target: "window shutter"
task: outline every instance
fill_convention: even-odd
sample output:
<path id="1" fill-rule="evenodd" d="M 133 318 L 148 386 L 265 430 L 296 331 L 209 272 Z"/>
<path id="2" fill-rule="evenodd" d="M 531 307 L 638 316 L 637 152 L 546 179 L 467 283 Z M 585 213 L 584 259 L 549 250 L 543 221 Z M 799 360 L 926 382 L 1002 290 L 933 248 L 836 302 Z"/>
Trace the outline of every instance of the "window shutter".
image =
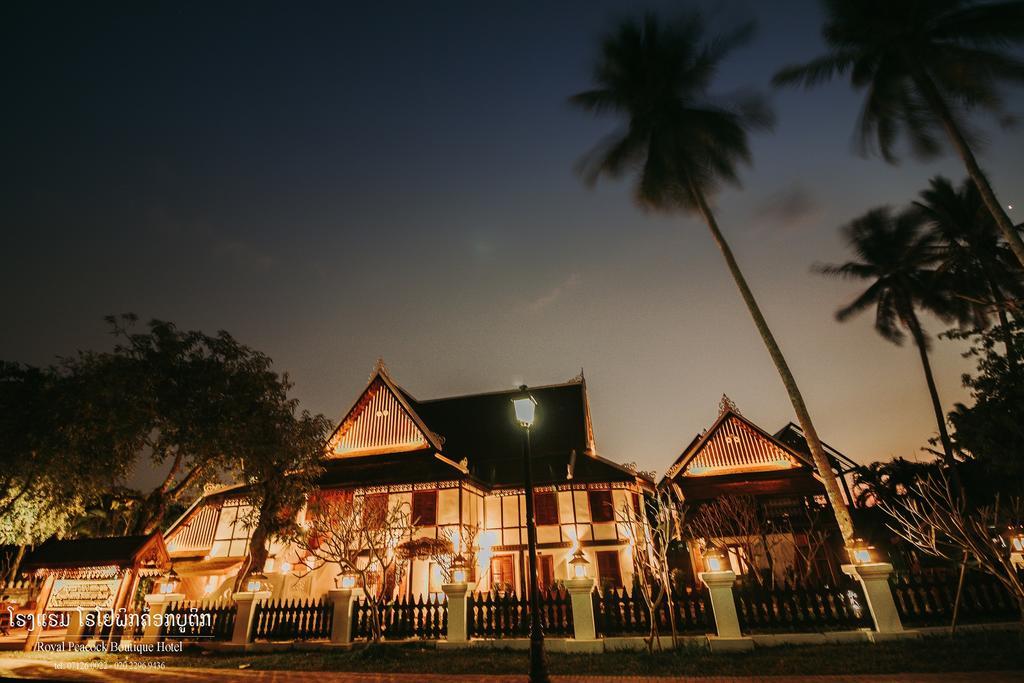
<path id="1" fill-rule="evenodd" d="M 551 525 L 558 524 L 557 496 L 554 492 L 534 493 L 534 510 L 537 525 Z"/>
<path id="2" fill-rule="evenodd" d="M 413 524 L 421 526 L 432 526 L 436 525 L 437 517 L 437 490 L 431 491 L 417 491 L 413 493 L 412 500 L 412 518 Z"/>
<path id="3" fill-rule="evenodd" d="M 614 521 L 615 512 L 613 506 L 612 492 L 609 490 L 588 491 L 588 497 L 591 510 L 591 518 L 593 522 L 610 522 Z"/>

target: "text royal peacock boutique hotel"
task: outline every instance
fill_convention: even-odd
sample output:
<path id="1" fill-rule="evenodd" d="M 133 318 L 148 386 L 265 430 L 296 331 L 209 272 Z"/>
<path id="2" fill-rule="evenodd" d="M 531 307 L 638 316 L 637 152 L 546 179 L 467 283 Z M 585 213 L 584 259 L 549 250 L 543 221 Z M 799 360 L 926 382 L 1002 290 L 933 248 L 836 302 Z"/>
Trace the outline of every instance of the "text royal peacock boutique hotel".
<path id="1" fill-rule="evenodd" d="M 512 418 L 513 390 L 419 401 L 395 382 L 379 362 L 368 384 L 331 437 L 319 489 L 408 503 L 418 536 L 444 539 L 464 528 L 479 528 L 474 575 L 478 590 L 511 590 L 525 595 L 527 545 L 521 430 Z M 585 380 L 582 375 L 563 384 L 529 388 L 538 405 L 537 421 L 532 432 L 532 467 L 538 540 L 538 576 L 545 586 L 569 577 L 567 561 L 579 544 L 603 585 L 628 586 L 632 583 L 632 546 L 617 518 L 625 508 L 639 509 L 642 493 L 653 490 L 653 482 L 643 475 L 600 456 L 595 445 Z M 243 522 L 246 511 L 241 485 L 208 491 L 166 533 L 167 547 L 186 599 L 227 597 L 245 555 L 250 533 Z M 318 597 L 334 587 L 336 567 L 325 567 L 300 576 L 293 565 L 304 560 L 296 549 L 275 543 L 264 570 L 276 599 Z M 428 559 L 412 559 L 407 572 L 393 585 L 396 595 L 440 594 L 441 569 Z"/>

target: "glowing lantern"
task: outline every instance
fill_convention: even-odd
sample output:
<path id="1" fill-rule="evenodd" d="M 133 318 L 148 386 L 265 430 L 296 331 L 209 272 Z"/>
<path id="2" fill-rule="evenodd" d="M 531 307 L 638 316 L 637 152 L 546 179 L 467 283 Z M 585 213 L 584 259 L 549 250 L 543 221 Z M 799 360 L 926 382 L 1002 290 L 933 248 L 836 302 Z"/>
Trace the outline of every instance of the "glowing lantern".
<path id="1" fill-rule="evenodd" d="M 867 544 L 863 538 L 858 538 L 853 541 L 849 551 L 852 559 L 855 564 L 865 564 L 872 562 L 872 551 L 874 547 Z"/>
<path id="2" fill-rule="evenodd" d="M 517 420 L 522 427 L 530 428 L 534 421 L 537 402 L 532 396 L 527 394 L 512 400 L 514 407 Z"/>
<path id="3" fill-rule="evenodd" d="M 729 567 L 728 561 L 723 552 L 718 548 L 710 545 L 704 555 L 704 560 L 707 570 L 711 572 L 719 572 L 727 570 Z"/>
<path id="4" fill-rule="evenodd" d="M 353 589 L 356 585 L 357 578 L 356 575 L 350 572 L 346 572 L 335 577 L 335 584 L 337 588 L 344 589 Z"/>
<path id="5" fill-rule="evenodd" d="M 587 577 L 587 568 L 590 563 L 586 558 L 581 548 L 577 548 L 568 562 L 573 578 L 580 579 Z"/>
<path id="6" fill-rule="evenodd" d="M 172 565 L 168 572 L 163 575 L 160 590 L 161 593 L 168 594 L 174 593 L 179 584 L 180 580 Z"/>
<path id="7" fill-rule="evenodd" d="M 251 574 L 248 578 L 246 589 L 249 592 L 260 592 L 270 590 L 270 583 L 268 577 L 262 573 Z"/>
<path id="8" fill-rule="evenodd" d="M 452 571 L 452 581 L 456 584 L 463 584 L 467 583 L 468 574 L 467 569 L 467 564 L 464 556 L 460 553 L 453 558 L 451 567 Z"/>

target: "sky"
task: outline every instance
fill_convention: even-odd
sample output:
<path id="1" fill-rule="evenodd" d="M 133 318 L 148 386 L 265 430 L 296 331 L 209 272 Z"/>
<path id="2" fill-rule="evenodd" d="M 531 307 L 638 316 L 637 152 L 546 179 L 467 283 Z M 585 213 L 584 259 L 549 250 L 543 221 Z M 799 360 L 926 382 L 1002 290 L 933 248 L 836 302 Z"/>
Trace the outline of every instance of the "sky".
<path id="1" fill-rule="evenodd" d="M 289 372 L 303 406 L 338 421 L 363 389 L 376 359 L 383 356 L 395 379 L 419 399 L 565 381 L 585 370 L 598 450 L 607 457 L 662 473 L 694 435 L 712 423 L 723 392 L 753 421 L 772 432 L 794 418 L 787 395 L 704 224 L 696 216 L 647 214 L 633 206 L 628 182 L 581 183 L 573 165 L 618 123 L 569 108 L 566 97 L 588 87 L 599 38 L 619 19 L 638 14 L 635 4 L 616 2 L 436 2 L 425 3 L 6 2 L 0 9 L 0 50 L 7 66 L 0 129 L 0 207 L 5 301 L 0 358 L 42 365 L 76 350 L 111 347 L 102 316 L 126 312 L 212 333 L 220 328 L 273 357 L 276 369 Z M 869 314 L 840 326 L 833 311 L 858 293 L 857 284 L 825 280 L 811 272 L 812 263 L 847 260 L 838 228 L 873 206 L 908 204 L 936 173 L 961 181 L 962 165 L 951 156 L 924 164 L 908 158 L 895 167 L 853 154 L 851 141 L 861 97 L 841 81 L 811 91 L 770 89 L 776 69 L 820 54 L 821 12 L 814 2 L 653 3 L 644 6 L 666 14 L 703 6 L 717 30 L 751 17 L 759 23 L 756 39 L 723 62 L 715 91 L 760 88 L 770 95 L 778 118 L 774 131 L 752 137 L 753 166 L 742 171 L 743 188 L 728 188 L 713 198 L 719 221 L 798 380 L 823 440 L 861 463 L 898 456 L 915 458 L 936 429 L 917 353 L 878 338 Z M 1024 137 L 978 119 L 982 161 L 1003 204 L 1024 203 Z M 949 341 L 935 343 L 932 360 L 945 407 L 968 399 L 959 377 L 972 366 Z M 1008 92 L 1008 109 L 1024 113 L 1024 92 Z M 134 480 L 143 484 L 156 475 L 142 468 Z M 945 329 L 939 321 L 925 320 L 932 334 Z"/>

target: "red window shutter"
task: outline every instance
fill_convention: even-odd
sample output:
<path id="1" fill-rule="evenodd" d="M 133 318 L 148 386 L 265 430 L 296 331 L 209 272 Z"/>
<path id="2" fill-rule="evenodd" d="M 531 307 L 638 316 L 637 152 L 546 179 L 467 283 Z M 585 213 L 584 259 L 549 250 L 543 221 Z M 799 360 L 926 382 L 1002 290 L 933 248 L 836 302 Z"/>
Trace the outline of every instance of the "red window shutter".
<path id="1" fill-rule="evenodd" d="M 388 494 L 373 494 L 365 496 L 363 510 L 363 524 L 369 528 L 378 528 L 384 525 L 387 519 L 388 507 Z"/>
<path id="2" fill-rule="evenodd" d="M 614 521 L 615 513 L 613 506 L 612 492 L 609 490 L 588 491 L 588 496 L 591 512 L 591 518 L 593 522 L 610 522 Z"/>
<path id="3" fill-rule="evenodd" d="M 413 493 L 412 500 L 412 518 L 413 524 L 421 526 L 432 526 L 436 525 L 437 515 L 437 490 L 433 491 L 417 491 Z"/>
<path id="4" fill-rule="evenodd" d="M 632 493 L 632 502 L 635 515 L 638 517 L 642 515 L 641 501 L 639 493 Z"/>
<path id="5" fill-rule="evenodd" d="M 558 523 L 557 495 L 554 492 L 534 493 L 534 510 L 537 525 L 553 525 Z"/>
<path id="6" fill-rule="evenodd" d="M 538 556 L 538 567 L 539 581 L 538 585 L 541 590 L 551 590 L 554 585 L 554 569 L 553 556 L 549 555 Z"/>
<path id="7" fill-rule="evenodd" d="M 598 551 L 596 554 L 597 559 L 598 571 L 602 584 L 609 585 L 615 588 L 622 588 L 622 581 L 619 560 L 619 553 L 616 551 Z"/>

